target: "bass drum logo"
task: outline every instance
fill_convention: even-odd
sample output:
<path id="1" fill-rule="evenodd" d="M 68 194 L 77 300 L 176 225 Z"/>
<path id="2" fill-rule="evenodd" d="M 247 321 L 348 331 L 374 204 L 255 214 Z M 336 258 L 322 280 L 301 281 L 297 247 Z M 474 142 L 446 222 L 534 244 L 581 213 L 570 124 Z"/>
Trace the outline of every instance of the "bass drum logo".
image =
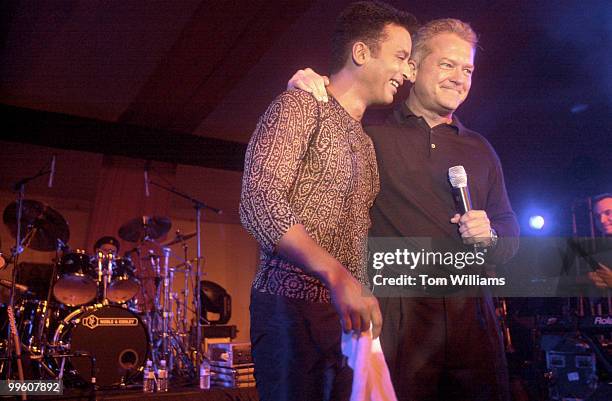
<path id="1" fill-rule="evenodd" d="M 138 322 L 137 318 L 123 317 L 98 317 L 92 314 L 92 315 L 86 317 L 81 320 L 81 324 L 86 327 L 92 330 L 100 326 L 137 326 Z"/>

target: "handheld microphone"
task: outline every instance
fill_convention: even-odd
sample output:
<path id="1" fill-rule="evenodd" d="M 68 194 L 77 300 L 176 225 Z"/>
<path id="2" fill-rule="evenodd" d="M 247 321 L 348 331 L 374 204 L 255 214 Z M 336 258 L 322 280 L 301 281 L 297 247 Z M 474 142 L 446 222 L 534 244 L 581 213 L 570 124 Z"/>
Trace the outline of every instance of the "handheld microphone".
<path id="1" fill-rule="evenodd" d="M 463 166 L 460 165 L 449 168 L 448 173 L 448 178 L 453 189 L 453 197 L 460 210 L 461 214 L 463 214 L 472 209 L 472 205 L 469 190 L 467 184 L 467 175 Z"/>
<path id="2" fill-rule="evenodd" d="M 57 155 L 53 154 L 51 164 L 49 178 L 48 182 L 48 186 L 50 189 L 53 185 L 53 183 L 55 171 L 56 156 Z"/>
<path id="3" fill-rule="evenodd" d="M 144 182 L 145 192 L 145 196 L 148 197 L 150 196 L 149 188 L 149 184 L 148 171 L 150 167 L 150 162 L 148 159 L 145 163 L 144 170 Z"/>

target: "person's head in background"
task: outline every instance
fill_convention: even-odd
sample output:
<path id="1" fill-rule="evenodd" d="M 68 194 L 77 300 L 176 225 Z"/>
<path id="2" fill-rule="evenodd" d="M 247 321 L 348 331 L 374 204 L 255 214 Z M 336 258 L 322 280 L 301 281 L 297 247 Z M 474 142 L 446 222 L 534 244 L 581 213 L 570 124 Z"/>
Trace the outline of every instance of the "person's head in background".
<path id="1" fill-rule="evenodd" d="M 120 244 L 118 239 L 112 236 L 105 236 L 100 238 L 95 242 L 94 247 L 94 254 L 97 255 L 99 251 L 105 256 L 111 254 L 117 256 L 119 252 L 120 248 Z"/>
<path id="2" fill-rule="evenodd" d="M 612 193 L 604 193 L 593 197 L 593 216 L 597 229 L 605 236 L 612 236 Z"/>

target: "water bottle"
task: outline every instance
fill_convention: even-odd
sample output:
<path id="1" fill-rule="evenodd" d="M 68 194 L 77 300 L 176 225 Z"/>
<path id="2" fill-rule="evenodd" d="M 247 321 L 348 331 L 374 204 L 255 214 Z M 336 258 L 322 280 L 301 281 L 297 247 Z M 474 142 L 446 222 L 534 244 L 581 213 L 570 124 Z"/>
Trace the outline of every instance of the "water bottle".
<path id="1" fill-rule="evenodd" d="M 155 373 L 153 369 L 152 362 L 151 360 L 147 360 L 143 376 L 143 392 L 150 393 L 154 392 L 155 388 Z"/>
<path id="2" fill-rule="evenodd" d="M 202 389 L 210 389 L 210 379 L 211 375 L 210 364 L 208 360 L 204 359 L 200 367 L 199 380 L 199 388 Z"/>
<path id="3" fill-rule="evenodd" d="M 160 392 L 167 392 L 168 390 L 168 373 L 165 360 L 161 360 L 160 362 L 160 366 L 158 371 L 157 384 L 157 391 Z"/>

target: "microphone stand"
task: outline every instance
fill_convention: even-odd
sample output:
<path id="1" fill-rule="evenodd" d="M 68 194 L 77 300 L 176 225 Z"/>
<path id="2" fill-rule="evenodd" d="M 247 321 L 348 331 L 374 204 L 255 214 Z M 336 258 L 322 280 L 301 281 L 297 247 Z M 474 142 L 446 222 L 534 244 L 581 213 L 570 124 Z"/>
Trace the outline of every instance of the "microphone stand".
<path id="1" fill-rule="evenodd" d="M 201 296 L 201 262 L 202 258 L 201 251 L 201 219 L 202 211 L 207 209 L 217 214 L 222 214 L 222 210 L 217 208 L 212 207 L 201 201 L 185 193 L 153 181 L 148 181 L 148 183 L 178 196 L 191 202 L 195 210 L 196 238 L 197 247 L 196 248 L 196 287 L 194 295 L 194 301 L 196 305 L 196 336 L 195 359 L 195 376 L 198 377 L 198 370 L 202 362 L 202 356 L 200 351 L 201 347 L 201 339 L 202 335 L 201 330 L 201 315 L 202 315 L 200 298 Z"/>
<path id="2" fill-rule="evenodd" d="M 15 183 L 14 188 L 18 193 L 16 202 L 17 210 L 17 221 L 16 240 L 15 245 L 12 250 L 11 257 L 13 266 L 12 277 L 12 284 L 9 293 L 9 303 L 8 307 L 9 325 L 9 332 L 7 348 L 7 379 L 10 380 L 12 372 L 12 354 L 14 349 L 17 359 L 17 364 L 19 380 L 23 383 L 24 377 L 23 368 L 21 358 L 21 351 L 19 335 L 16 330 L 14 315 L 14 306 L 16 290 L 16 284 L 19 256 L 23 251 L 21 233 L 22 229 L 21 225 L 21 221 L 23 210 L 23 201 L 25 197 L 25 185 L 29 182 L 51 173 L 53 170 L 44 168 L 33 176 L 24 178 Z M 26 399 L 24 394 L 22 394 L 22 399 Z"/>

